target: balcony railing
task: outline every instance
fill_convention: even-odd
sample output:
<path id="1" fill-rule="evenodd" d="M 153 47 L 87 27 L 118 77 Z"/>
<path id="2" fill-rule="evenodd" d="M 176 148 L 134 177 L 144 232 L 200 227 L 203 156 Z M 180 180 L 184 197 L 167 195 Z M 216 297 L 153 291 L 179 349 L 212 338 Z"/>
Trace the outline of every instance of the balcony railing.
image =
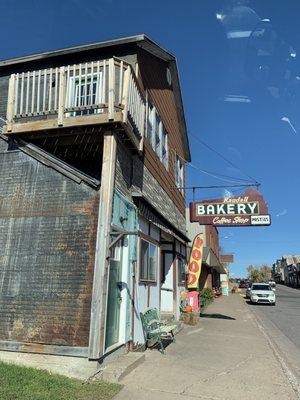
<path id="1" fill-rule="evenodd" d="M 58 68 L 50 68 L 34 71 L 19 73 L 11 75 L 9 82 L 7 114 L 7 124 L 4 130 L 5 134 L 38 131 L 70 126 L 104 124 L 114 122 L 120 123 L 125 129 L 137 148 L 141 150 L 145 130 L 146 100 L 139 86 L 135 75 L 131 67 L 126 63 L 115 58 L 105 60 L 66 66 Z"/>

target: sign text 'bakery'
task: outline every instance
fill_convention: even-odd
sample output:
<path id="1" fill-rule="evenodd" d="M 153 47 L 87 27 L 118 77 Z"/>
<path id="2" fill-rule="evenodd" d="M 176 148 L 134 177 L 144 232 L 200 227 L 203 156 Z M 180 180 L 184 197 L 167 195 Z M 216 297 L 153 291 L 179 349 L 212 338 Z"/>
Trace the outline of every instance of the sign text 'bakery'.
<path id="1" fill-rule="evenodd" d="M 271 219 L 269 214 L 267 205 L 264 200 L 263 196 L 255 189 L 249 189 L 241 196 L 224 197 L 222 199 L 206 200 L 190 203 L 190 218 L 191 222 L 198 222 L 202 225 L 227 226 L 263 226 L 271 224 Z"/>

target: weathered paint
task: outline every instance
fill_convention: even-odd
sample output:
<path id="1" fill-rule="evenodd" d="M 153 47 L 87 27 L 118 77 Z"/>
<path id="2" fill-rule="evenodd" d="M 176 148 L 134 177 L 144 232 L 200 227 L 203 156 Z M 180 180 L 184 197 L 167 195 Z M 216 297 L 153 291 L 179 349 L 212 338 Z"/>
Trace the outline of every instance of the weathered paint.
<path id="1" fill-rule="evenodd" d="M 123 244 L 128 247 L 128 257 L 122 262 L 127 264 L 124 272 L 122 276 L 123 281 L 125 284 L 122 293 L 123 302 L 126 304 L 121 310 L 125 315 L 121 316 L 121 320 L 125 321 L 125 342 L 132 340 L 132 334 L 131 330 L 132 324 L 132 286 L 133 264 L 137 259 L 137 235 L 126 235 Z M 118 228 L 124 231 L 135 232 L 137 231 L 137 211 L 135 206 L 124 197 L 121 193 L 116 190 L 114 194 L 113 209 L 113 215 L 112 222 L 113 226 Z"/>
<path id="2" fill-rule="evenodd" d="M 84 347 L 88 345 L 91 293 L 93 276 L 95 245 L 96 225 L 99 201 L 98 192 L 83 184 L 79 185 L 21 152 L 2 152 L 0 156 L 0 325 L 0 340 L 57 345 L 76 346 Z"/>

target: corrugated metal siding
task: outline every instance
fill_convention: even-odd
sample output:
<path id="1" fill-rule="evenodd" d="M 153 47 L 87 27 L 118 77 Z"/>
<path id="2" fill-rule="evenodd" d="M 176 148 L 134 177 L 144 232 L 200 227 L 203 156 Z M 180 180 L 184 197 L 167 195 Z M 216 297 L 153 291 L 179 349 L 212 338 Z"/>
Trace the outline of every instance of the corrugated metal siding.
<path id="1" fill-rule="evenodd" d="M 141 49 L 138 51 L 139 77 L 140 82 L 143 87 L 148 90 L 149 94 L 162 119 L 162 121 L 168 133 L 169 159 L 168 172 L 164 167 L 150 145 L 145 140 L 145 166 L 150 170 L 153 175 L 164 188 L 180 212 L 184 215 L 185 199 L 178 190 L 174 190 L 175 185 L 175 153 L 179 154 L 183 159 L 185 153 L 180 131 L 177 114 L 174 94 L 167 81 L 166 75 L 167 67 L 167 63 L 148 53 Z"/>
<path id="2" fill-rule="evenodd" d="M 0 154 L 0 340 L 5 340 L 76 346 L 88 346 L 91 295 L 92 287 L 99 197 L 97 192 L 83 184 L 79 185 L 53 170 L 48 168 L 20 152 Z"/>
<path id="3" fill-rule="evenodd" d="M 8 90 L 9 76 L 0 76 L 0 117 L 6 119 L 7 105 Z"/>

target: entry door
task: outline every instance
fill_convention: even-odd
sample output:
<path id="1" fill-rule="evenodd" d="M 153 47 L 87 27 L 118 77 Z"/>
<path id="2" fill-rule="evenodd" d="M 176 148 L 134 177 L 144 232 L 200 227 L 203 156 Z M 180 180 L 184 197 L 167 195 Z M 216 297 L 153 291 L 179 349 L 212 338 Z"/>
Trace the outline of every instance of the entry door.
<path id="1" fill-rule="evenodd" d="M 110 260 L 109 273 L 108 296 L 107 308 L 106 331 L 105 348 L 107 349 L 112 346 L 119 342 L 120 328 L 120 313 L 122 297 L 121 296 L 121 259 L 119 260 Z"/>
<path id="2" fill-rule="evenodd" d="M 165 312 L 174 313 L 174 295 L 173 297 L 174 289 L 174 264 L 173 253 L 163 253 L 163 268 L 162 275 L 161 298 L 161 311 Z"/>

